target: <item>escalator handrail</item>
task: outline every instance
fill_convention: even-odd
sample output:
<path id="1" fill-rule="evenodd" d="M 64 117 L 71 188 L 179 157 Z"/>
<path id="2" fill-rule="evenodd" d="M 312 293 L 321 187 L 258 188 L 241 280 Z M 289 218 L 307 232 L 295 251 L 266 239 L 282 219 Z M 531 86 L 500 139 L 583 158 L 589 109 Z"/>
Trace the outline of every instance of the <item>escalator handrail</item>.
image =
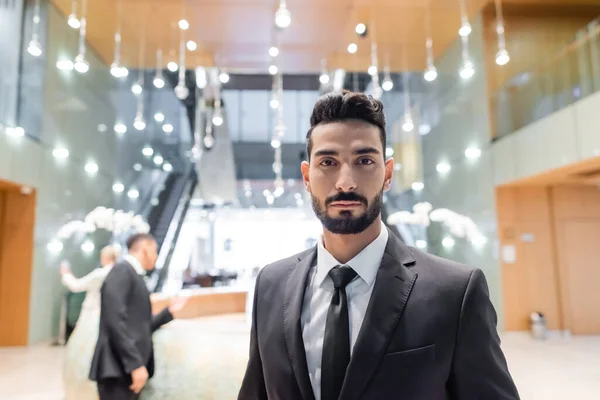
<path id="1" fill-rule="evenodd" d="M 156 271 L 160 276 L 163 269 L 166 265 L 172 251 L 183 222 L 185 214 L 192 196 L 192 195 L 196 181 L 192 168 L 191 173 L 187 174 L 188 178 L 183 190 L 182 195 L 174 214 L 161 247 L 155 266 Z"/>

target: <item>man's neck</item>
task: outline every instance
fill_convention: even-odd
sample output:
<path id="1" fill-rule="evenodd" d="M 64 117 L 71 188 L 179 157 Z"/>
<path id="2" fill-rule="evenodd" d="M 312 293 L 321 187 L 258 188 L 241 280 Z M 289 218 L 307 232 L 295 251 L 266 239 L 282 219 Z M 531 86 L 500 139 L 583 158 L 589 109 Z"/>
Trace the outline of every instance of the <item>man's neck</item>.
<path id="1" fill-rule="evenodd" d="M 381 232 L 382 226 L 381 219 L 377 218 L 366 230 L 358 234 L 335 234 L 325 229 L 323 231 L 323 245 L 334 258 L 341 263 L 346 263 L 357 255 L 378 237 Z"/>

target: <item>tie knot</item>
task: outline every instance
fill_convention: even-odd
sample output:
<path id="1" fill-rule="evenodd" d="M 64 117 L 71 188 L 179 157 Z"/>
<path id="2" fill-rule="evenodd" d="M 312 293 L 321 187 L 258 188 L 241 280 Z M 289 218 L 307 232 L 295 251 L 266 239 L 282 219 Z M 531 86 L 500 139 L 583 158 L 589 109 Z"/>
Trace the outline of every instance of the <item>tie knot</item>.
<path id="1" fill-rule="evenodd" d="M 347 266 L 338 266 L 329 271 L 329 275 L 333 281 L 335 289 L 343 289 L 358 275 L 351 267 Z"/>

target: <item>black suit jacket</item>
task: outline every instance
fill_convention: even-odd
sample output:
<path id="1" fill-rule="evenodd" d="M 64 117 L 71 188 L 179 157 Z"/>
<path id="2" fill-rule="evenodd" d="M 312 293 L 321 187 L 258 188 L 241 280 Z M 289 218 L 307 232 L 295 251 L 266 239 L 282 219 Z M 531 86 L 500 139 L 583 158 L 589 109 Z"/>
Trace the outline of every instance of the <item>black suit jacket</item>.
<path id="1" fill-rule="evenodd" d="M 136 273 L 135 269 L 127 262 L 120 262 L 114 266 L 105 279 L 101 291 L 101 302 L 99 335 L 92 361 L 89 378 L 95 381 L 110 378 L 128 377 L 134 369 L 144 365 L 147 369 L 151 377 L 154 372 L 154 362 L 152 338 L 152 333 L 161 326 L 173 319 L 167 307 L 153 318 L 148 290 L 142 277 Z"/>
<path id="2" fill-rule="evenodd" d="M 339 400 L 499 400 L 520 399 L 517 390 L 509 373 L 496 328 L 497 317 L 489 298 L 486 281 L 483 272 L 409 248 L 390 232 L 388 243 L 381 262 L 363 324 L 356 342 Z M 265 267 L 257 278 L 254 302 L 249 361 L 238 400 L 314 400 L 308 373 L 300 319 L 308 273 L 316 261 L 316 248 Z"/>

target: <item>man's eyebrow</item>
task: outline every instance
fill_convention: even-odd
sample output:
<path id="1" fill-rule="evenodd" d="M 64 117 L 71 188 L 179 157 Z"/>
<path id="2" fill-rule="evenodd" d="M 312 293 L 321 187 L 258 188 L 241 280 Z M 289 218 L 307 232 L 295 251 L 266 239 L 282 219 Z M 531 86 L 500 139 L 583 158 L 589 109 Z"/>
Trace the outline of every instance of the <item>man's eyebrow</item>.
<path id="1" fill-rule="evenodd" d="M 338 152 L 334 150 L 333 150 L 324 149 L 315 151 L 314 157 L 315 156 L 333 156 L 338 155 Z"/>
<path id="2" fill-rule="evenodd" d="M 380 154 L 380 151 L 377 149 L 373 147 L 363 147 L 365 148 L 360 148 L 353 151 L 353 154 L 357 155 L 374 154 Z"/>

